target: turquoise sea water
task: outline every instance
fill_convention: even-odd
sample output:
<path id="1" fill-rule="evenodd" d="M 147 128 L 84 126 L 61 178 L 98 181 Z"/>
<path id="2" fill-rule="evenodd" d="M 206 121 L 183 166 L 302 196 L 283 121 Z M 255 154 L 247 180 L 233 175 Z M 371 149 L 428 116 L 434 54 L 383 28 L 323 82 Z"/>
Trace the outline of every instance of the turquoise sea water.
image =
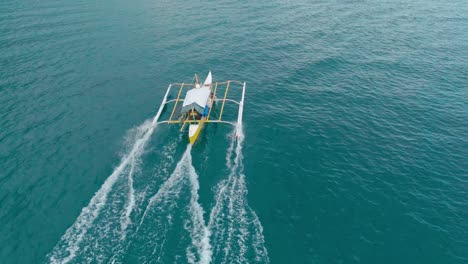
<path id="1" fill-rule="evenodd" d="M 303 1 L 176 1 L 2 0 L 0 10 L 0 263 L 274 263 L 468 263 L 468 6 L 465 1 Z M 163 125 L 153 128 L 151 122 L 170 82 L 191 81 L 194 73 L 204 76 L 210 68 L 216 81 L 230 79 L 247 81 L 242 142 L 231 139 L 232 126 L 209 124 L 193 148 L 187 146 L 187 136 L 178 132 L 178 127 Z M 232 96 L 239 96 L 239 89 L 232 89 Z M 225 117 L 235 119 L 235 113 Z"/>

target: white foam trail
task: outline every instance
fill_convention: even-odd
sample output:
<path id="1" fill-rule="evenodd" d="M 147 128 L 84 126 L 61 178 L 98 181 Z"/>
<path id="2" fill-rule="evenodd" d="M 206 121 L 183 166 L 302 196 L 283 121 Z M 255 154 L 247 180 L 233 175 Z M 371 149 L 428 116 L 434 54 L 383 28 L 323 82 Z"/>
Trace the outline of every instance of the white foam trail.
<path id="1" fill-rule="evenodd" d="M 171 174 L 160 187 L 156 193 L 150 199 L 133 234 L 132 239 L 126 239 L 130 241 L 111 258 L 113 262 L 121 263 L 122 262 L 118 259 L 124 256 L 121 255 L 129 249 L 137 237 L 148 215 L 155 206 L 159 209 L 159 216 L 163 216 L 167 211 L 168 215 L 166 218 L 168 221 L 166 228 L 159 230 L 155 230 L 163 237 L 159 237 L 164 241 L 167 230 L 168 227 L 172 225 L 170 212 L 176 204 L 186 176 L 187 164 L 187 158 L 190 154 L 190 149 L 187 149 Z M 152 255 L 164 246 L 164 243 L 154 247 Z M 168 171 L 164 166 L 162 169 L 162 173 Z M 147 241 L 147 244 L 151 242 L 153 241 Z M 151 220 L 155 220 L 152 217 Z"/>
<path id="2" fill-rule="evenodd" d="M 253 248 L 256 260 L 265 263 L 269 262 L 267 251 L 264 245 L 263 232 L 263 228 L 258 218 L 253 210 L 247 205 L 247 190 L 245 182 L 245 175 L 243 174 L 242 151 L 242 144 L 244 139 L 244 135 L 242 131 L 242 123 L 239 123 L 233 134 L 231 143 L 227 151 L 226 158 L 226 164 L 230 171 L 228 178 L 219 183 L 215 199 L 215 204 L 210 214 L 208 226 L 213 234 L 213 243 L 215 246 L 215 251 L 214 256 L 220 258 L 213 260 L 218 263 L 244 263 L 249 262 L 245 257 L 250 247 Z M 232 247 L 237 245 L 238 251 L 234 252 Z M 253 234 L 249 233 L 251 229 Z"/>
<path id="3" fill-rule="evenodd" d="M 211 262 L 212 252 L 210 242 L 210 231 L 206 225 L 203 217 L 204 211 L 198 201 L 199 197 L 198 193 L 199 185 L 198 176 L 192 164 L 191 155 L 189 155 L 187 161 L 189 165 L 189 178 L 191 185 L 191 198 L 189 207 L 189 211 L 191 215 L 191 219 L 193 226 L 191 232 L 192 242 L 192 246 L 196 248 L 198 253 L 199 259 L 198 263 L 203 264 L 207 264 Z M 188 248 L 187 252 L 187 256 L 189 263 L 196 263 L 196 260 L 192 252 Z M 192 147 L 189 145 L 189 149 Z"/>
<path id="4" fill-rule="evenodd" d="M 127 200 L 127 204 L 125 209 L 125 213 L 122 218 L 121 221 L 121 233 L 122 231 L 121 239 L 125 241 L 127 228 L 131 223 L 131 221 L 130 216 L 135 206 L 135 191 L 133 185 L 133 176 L 135 168 L 135 158 L 133 158 L 130 166 L 131 166 L 128 176 L 128 186 L 129 190 Z"/>
<path id="5" fill-rule="evenodd" d="M 170 176 L 163 184 L 155 195 L 151 197 L 147 206 L 139 223 L 136 233 L 138 233 L 139 230 L 147 215 L 147 214 L 154 205 L 165 201 L 171 195 L 177 197 L 181 189 L 181 184 L 184 177 L 184 170 L 187 163 L 186 159 L 188 159 L 190 155 L 190 151 L 191 147 L 189 147 L 185 152 L 182 157 L 180 161 L 178 162 L 174 171 Z"/>
<path id="6" fill-rule="evenodd" d="M 226 257 L 230 250 L 230 244 L 225 240 L 229 240 L 229 236 L 232 232 L 221 225 L 226 217 L 229 222 L 231 217 L 229 213 L 227 215 L 223 213 L 226 203 L 229 205 L 232 201 L 229 197 L 231 192 L 233 181 L 235 181 L 234 172 L 232 169 L 232 162 L 231 162 L 234 151 L 235 142 L 236 142 L 234 135 L 231 134 L 231 142 L 228 148 L 226 156 L 226 163 L 228 167 L 231 171 L 227 179 L 222 181 L 218 185 L 217 190 L 215 198 L 215 204 L 211 211 L 209 220 L 208 225 L 209 230 L 212 230 L 215 248 L 215 250 L 218 249 L 217 251 L 222 250 L 224 254 L 224 257 Z M 232 225 L 229 223 L 228 229 L 232 229 Z M 228 232 L 228 237 L 226 237 L 226 231 Z M 217 248 L 224 246 L 224 248 L 220 249 Z"/>
<path id="7" fill-rule="evenodd" d="M 173 162 L 174 162 L 173 155 L 181 137 L 177 141 L 169 144 L 163 147 L 161 155 L 161 166 L 158 167 L 150 181 L 146 182 L 146 186 L 142 191 L 135 193 L 135 208 L 140 208 L 140 207 L 146 199 L 146 195 L 154 184 L 158 181 L 162 180 L 160 176 L 167 176 L 168 167 L 172 166 Z M 166 193 L 165 200 L 171 200 L 169 207 L 170 210 L 177 200 L 174 197 L 167 195 L 170 188 L 168 185 L 176 186 L 176 190 L 171 190 L 170 193 L 175 194 L 177 197 L 181 187 L 174 183 L 174 176 L 167 178 L 163 184 L 164 188 L 158 189 L 158 194 L 153 196 L 147 200 L 152 200 L 151 205 L 146 207 L 144 212 L 137 210 L 136 214 L 134 218 L 138 218 L 142 216 L 141 213 L 146 216 L 146 214 L 150 207 L 154 204 L 154 200 L 157 200 L 156 196 L 160 197 L 161 200 L 162 193 Z M 109 263 L 122 263 L 121 259 L 134 241 L 135 236 L 138 232 L 142 222 L 141 218 L 135 231 L 129 233 L 129 237 L 124 237 L 127 239 L 121 239 L 119 242 L 121 243 L 110 259 Z M 131 211 L 128 206 L 132 203 L 127 202 L 126 212 Z M 155 247 L 154 252 L 158 249 Z M 126 233 L 121 234 L 126 236 Z M 173 182 L 170 185 L 169 182 Z M 131 191 L 129 190 L 129 196 Z M 172 226 L 172 223 L 168 224 Z M 131 186 L 130 181 L 129 184 Z"/>
<path id="8" fill-rule="evenodd" d="M 151 136 L 154 130 L 157 126 L 157 121 L 161 114 L 169 92 L 171 87 L 169 86 L 163 100 L 162 104 L 154 118 L 150 126 L 142 136 L 136 140 L 128 155 L 123 157 L 120 164 L 116 167 L 111 175 L 107 178 L 102 186 L 95 194 L 88 205 L 82 209 L 80 214 L 72 226 L 68 229 L 59 242 L 52 251 L 50 255 L 50 263 L 67 263 L 75 258 L 76 254 L 79 249 L 79 245 L 93 223 L 98 216 L 102 208 L 107 203 L 107 197 L 113 186 L 123 171 L 128 165 L 132 161 L 139 158 L 143 152 L 144 147 Z M 67 251 L 69 255 L 65 255 Z"/>
<path id="9" fill-rule="evenodd" d="M 175 204 L 176 199 L 178 196 L 186 179 L 188 179 L 191 187 L 191 199 L 188 207 L 190 218 L 186 224 L 186 228 L 190 233 L 192 240 L 192 245 L 187 250 L 187 258 L 189 263 L 196 263 L 205 264 L 210 263 L 212 254 L 210 242 L 210 232 L 206 225 L 203 217 L 204 211 L 198 201 L 199 197 L 198 193 L 199 187 L 198 176 L 192 164 L 191 150 L 192 146 L 189 145 L 173 172 L 163 184 L 155 195 L 151 197 L 138 226 L 135 232 L 136 235 L 142 226 L 149 212 L 156 206 L 161 209 L 170 210 Z M 159 245 L 153 251 L 154 254 L 163 245 Z M 170 203 L 168 208 L 168 203 Z M 129 244 L 127 248 L 131 245 Z"/>
<path id="10" fill-rule="evenodd" d="M 265 246 L 265 242 L 263 234 L 263 227 L 258 217 L 255 212 L 251 209 L 249 208 L 250 209 L 250 213 L 253 217 L 253 223 L 255 232 L 253 240 L 254 249 L 256 254 L 255 255 L 256 261 L 259 261 L 266 260 L 266 262 L 269 262 L 268 252 Z"/>
<path id="11" fill-rule="evenodd" d="M 247 218 L 247 213 L 245 207 L 247 206 L 243 204 L 241 206 L 240 218 L 239 216 L 240 222 L 239 233 L 238 237 L 239 255 L 239 261 L 244 258 L 248 248 L 247 247 L 246 243 L 247 243 L 246 239 L 249 235 L 248 226 L 248 224 L 246 220 Z"/>
<path id="12" fill-rule="evenodd" d="M 229 184 L 228 184 L 232 179 L 232 166 L 231 159 L 233 154 L 234 146 L 236 141 L 234 137 L 231 133 L 230 138 L 231 136 L 231 141 L 230 145 L 227 150 L 226 161 L 227 166 L 231 169 L 231 172 L 227 180 L 223 181 L 219 184 L 215 199 L 216 200 L 215 205 L 212 209 L 210 216 L 208 225 L 210 228 L 214 226 L 214 221 L 217 220 L 217 216 L 221 213 L 221 210 L 223 206 L 223 201 L 226 197 L 225 193 L 228 191 Z"/>

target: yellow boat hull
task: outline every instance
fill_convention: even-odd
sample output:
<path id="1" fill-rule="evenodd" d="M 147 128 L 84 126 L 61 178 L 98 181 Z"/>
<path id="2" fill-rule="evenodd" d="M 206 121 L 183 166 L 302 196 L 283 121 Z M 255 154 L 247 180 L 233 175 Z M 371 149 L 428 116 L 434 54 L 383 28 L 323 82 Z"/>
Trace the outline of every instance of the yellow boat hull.
<path id="1" fill-rule="evenodd" d="M 204 124 L 204 120 L 199 120 L 201 121 L 197 124 L 191 124 L 189 127 L 189 138 L 190 144 L 194 144 L 194 143 L 198 137 L 202 128 Z"/>

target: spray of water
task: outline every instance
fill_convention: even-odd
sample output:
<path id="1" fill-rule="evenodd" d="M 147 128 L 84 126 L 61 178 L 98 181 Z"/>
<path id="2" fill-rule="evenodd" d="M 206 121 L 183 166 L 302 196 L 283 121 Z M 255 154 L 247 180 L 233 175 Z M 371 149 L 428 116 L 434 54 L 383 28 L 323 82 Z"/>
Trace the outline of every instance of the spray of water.
<path id="1" fill-rule="evenodd" d="M 175 169 L 169 177 L 163 184 L 155 195 L 151 197 L 142 216 L 137 229 L 136 232 L 138 232 L 142 225 L 147 215 L 154 206 L 163 207 L 170 202 L 171 209 L 174 205 L 173 200 L 168 198 L 178 198 L 183 182 L 185 174 L 186 176 L 188 160 L 192 161 L 191 160 L 190 151 L 192 146 L 189 146 L 183 155 L 181 159 L 177 164 Z"/>
<path id="2" fill-rule="evenodd" d="M 168 178 L 168 168 L 172 167 L 174 161 L 173 156 L 177 146 L 181 138 L 176 141 L 164 146 L 160 152 L 160 166 L 155 167 L 153 175 L 149 178 L 144 178 L 144 185 L 136 190 L 128 190 L 126 205 L 124 212 L 121 217 L 121 225 L 126 219 L 126 213 L 130 211 L 128 207 L 131 203 L 130 198 L 134 194 L 134 203 L 135 211 L 128 220 L 129 225 L 137 219 L 135 229 L 128 228 L 128 232 L 124 233 L 122 228 L 122 238 L 118 241 L 113 241 L 113 254 L 108 261 L 106 258 L 106 263 L 124 263 L 122 259 L 132 244 L 136 241 L 144 240 L 143 246 L 153 248 L 153 254 L 157 254 L 159 249 L 164 248 L 165 234 L 169 226 L 171 226 L 172 210 L 177 203 L 182 184 L 182 179 L 180 169 L 176 169 Z M 158 226 L 150 232 L 142 232 L 137 236 L 142 226 L 143 220 L 146 219 L 149 212 L 154 212 L 157 214 L 149 216 L 152 222 L 159 222 Z M 157 193 L 149 197 L 153 191 L 155 186 L 159 186 Z M 162 237 L 163 243 L 159 244 L 158 237 Z M 138 259 L 146 259 L 147 256 L 142 256 Z M 161 180 L 165 182 L 160 185 Z M 180 161 L 177 167 L 180 168 Z M 129 181 L 126 185 L 131 185 Z M 147 210 L 142 210 L 145 206 Z M 107 256 L 111 252 L 107 251 Z M 151 207 L 156 210 L 150 210 Z"/>
<path id="3" fill-rule="evenodd" d="M 194 249 L 197 251 L 200 264 L 207 264 L 211 262 L 211 258 L 212 254 L 210 242 L 210 232 L 206 225 L 203 217 L 204 211 L 198 201 L 199 195 L 198 196 L 199 185 L 198 176 L 192 164 L 191 157 L 189 154 L 189 158 L 187 161 L 189 165 L 189 178 L 191 186 L 191 198 L 189 207 L 189 211 L 191 216 L 191 223 L 186 224 L 186 226 L 191 226 L 190 232 L 192 240 L 192 246 L 187 249 L 187 257 L 189 263 L 196 263 L 197 259 L 193 253 Z"/>
<path id="4" fill-rule="evenodd" d="M 211 231 L 214 248 L 213 260 L 217 263 L 242 263 L 249 262 L 246 255 L 251 247 L 256 261 L 268 264 L 269 260 L 263 237 L 263 228 L 256 214 L 247 204 L 247 190 L 245 180 L 244 169 L 242 161 L 242 145 L 244 138 L 241 124 L 236 128 L 226 155 L 226 164 L 229 169 L 229 177 L 218 184 L 215 200 L 215 204 L 211 212 L 208 227 Z"/>
<path id="5" fill-rule="evenodd" d="M 204 211 L 198 201 L 199 196 L 198 193 L 199 187 L 198 176 L 192 164 L 191 145 L 189 145 L 186 150 L 181 159 L 178 163 L 174 171 L 153 197 L 151 197 L 138 226 L 136 233 L 138 233 L 149 213 L 156 207 L 159 213 L 168 214 L 163 220 L 168 223 L 162 230 L 158 230 L 158 238 L 164 242 L 165 240 L 165 233 L 171 224 L 171 212 L 175 205 L 182 189 L 185 184 L 189 184 L 191 197 L 188 207 L 187 206 L 190 217 L 186 222 L 185 228 L 189 231 L 192 240 L 192 244 L 187 249 L 187 261 L 190 263 L 210 263 L 212 254 L 209 240 L 210 234 L 203 217 Z M 160 252 L 165 244 L 161 243 L 154 248 L 153 253 Z M 155 219 L 150 220 L 155 222 Z"/>
<path id="6" fill-rule="evenodd" d="M 226 156 L 226 164 L 229 170 L 229 176 L 218 184 L 215 196 L 215 204 L 211 211 L 207 224 L 204 219 L 204 211 L 199 202 L 199 185 L 198 176 L 192 164 L 191 145 L 189 145 L 175 169 L 158 190 L 149 200 L 143 214 L 137 212 L 133 218 L 141 217 L 129 241 L 125 243 L 129 227 L 132 223 L 133 210 L 143 204 L 146 199 L 146 188 L 143 192 L 137 193 L 134 187 L 134 176 L 137 171 L 144 148 L 157 125 L 157 120 L 161 113 L 161 109 L 151 122 L 146 122 L 139 127 L 128 151 L 122 158 L 121 162 L 114 170 L 81 213 L 74 223 L 66 232 L 57 245 L 49 255 L 50 263 L 67 263 L 75 258 L 78 251 L 83 252 L 82 258 L 95 261 L 99 262 L 106 261 L 106 248 L 98 243 L 88 243 L 80 248 L 80 245 L 92 226 L 93 232 L 85 240 L 89 242 L 98 241 L 93 236 L 107 233 L 111 227 L 111 221 L 104 221 L 103 225 L 94 227 L 94 223 L 101 213 L 102 209 L 108 202 L 108 197 L 115 183 L 120 179 L 125 179 L 127 184 L 118 184 L 119 188 L 125 185 L 128 191 L 124 202 L 120 196 L 115 194 L 110 205 L 100 219 L 108 217 L 114 218 L 119 216 L 114 213 L 116 208 L 122 208 L 120 216 L 120 241 L 109 262 L 119 262 L 137 236 L 149 212 L 156 212 L 156 216 L 150 218 L 152 222 L 156 222 L 158 228 L 154 232 L 150 245 L 153 249 L 151 255 L 161 257 L 166 240 L 166 233 L 172 225 L 173 210 L 178 204 L 181 192 L 184 186 L 190 190 L 190 199 L 187 209 L 190 217 L 185 221 L 185 229 L 190 233 L 191 243 L 186 250 L 186 255 L 188 263 L 197 263 L 206 264 L 212 261 L 219 263 L 244 263 L 251 260 L 250 256 L 254 256 L 256 262 L 269 263 L 267 251 L 264 245 L 263 228 L 255 212 L 248 206 L 246 198 L 247 194 L 242 157 L 242 145 L 244 138 L 241 124 L 237 126 Z M 166 174 L 164 168 L 160 173 Z M 110 233 L 116 232 L 114 227 Z"/>
<path id="7" fill-rule="evenodd" d="M 106 180 L 99 190 L 95 194 L 87 206 L 83 208 L 80 214 L 74 223 L 66 232 L 62 237 L 60 241 L 50 254 L 50 263 L 67 263 L 75 258 L 76 254 L 79 249 L 79 246 L 84 237 L 93 223 L 99 215 L 103 207 L 107 202 L 107 198 L 115 183 L 129 165 L 134 168 L 136 162 L 141 156 L 145 146 L 157 125 L 157 121 L 161 114 L 170 89 L 169 87 L 164 97 L 162 105 L 151 123 L 145 122 L 141 127 L 142 131 L 146 131 L 140 137 L 136 139 L 131 149 L 122 159 L 120 163 Z M 129 212 L 125 214 L 129 215 L 133 209 L 134 204 L 129 204 L 127 207 Z M 133 170 L 131 167 L 129 175 L 129 178 L 133 177 Z"/>
<path id="8" fill-rule="evenodd" d="M 107 198 L 115 183 L 126 170 L 129 165 L 131 170 L 128 174 L 129 180 L 129 184 L 133 184 L 133 179 L 132 179 L 136 164 L 143 152 L 144 147 L 154 130 L 155 126 L 148 122 L 146 122 L 138 128 L 138 130 L 145 131 L 141 137 L 136 139 L 129 153 L 123 157 L 119 165 L 114 170 L 101 187 L 95 194 L 88 205 L 84 207 L 73 225 L 65 233 L 58 244 L 51 253 L 50 258 L 50 263 L 67 263 L 73 259 L 79 249 L 79 245 L 94 222 L 107 202 Z M 134 206 L 133 202 L 127 206 L 127 212 L 129 216 Z M 125 226 L 128 225 L 128 220 Z"/>
<path id="9" fill-rule="evenodd" d="M 129 193 L 128 191 L 127 201 L 126 205 L 125 212 L 122 216 L 121 221 L 121 234 L 122 240 L 126 240 L 125 239 L 127 232 L 127 227 L 131 224 L 131 220 L 130 216 L 135 206 L 135 191 L 133 185 L 133 176 L 135 171 L 136 161 L 135 163 L 135 158 L 133 156 L 130 166 L 130 170 L 128 174 L 128 185 Z"/>
<path id="10" fill-rule="evenodd" d="M 199 187 L 198 176 L 192 164 L 191 150 L 192 146 L 189 145 L 171 174 L 160 187 L 156 194 L 151 197 L 142 215 L 133 237 L 127 244 L 125 248 L 112 257 L 112 261 L 117 263 L 122 262 L 122 255 L 130 249 L 133 243 L 142 239 L 145 241 L 143 244 L 145 248 L 152 247 L 152 253 L 148 256 L 138 256 L 138 261 L 145 262 L 150 258 L 157 261 L 162 255 L 166 241 L 166 234 L 172 226 L 172 219 L 173 209 L 180 204 L 180 195 L 183 188 L 189 188 L 190 192 L 190 200 L 187 207 L 190 218 L 186 220 L 185 228 L 189 232 L 191 239 L 191 244 L 187 249 L 187 261 L 190 263 L 210 263 L 212 253 L 209 240 L 210 234 L 203 217 L 204 211 L 198 201 L 199 196 L 198 193 Z M 148 223 L 151 229 L 149 232 L 142 232 L 142 228 L 147 228 Z"/>

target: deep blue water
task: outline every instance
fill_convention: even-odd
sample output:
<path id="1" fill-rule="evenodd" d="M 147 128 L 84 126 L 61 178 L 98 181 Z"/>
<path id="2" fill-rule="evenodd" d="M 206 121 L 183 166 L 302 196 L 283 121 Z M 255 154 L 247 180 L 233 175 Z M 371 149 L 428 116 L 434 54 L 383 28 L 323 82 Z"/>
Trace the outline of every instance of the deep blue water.
<path id="1" fill-rule="evenodd" d="M 399 1 L 173 1 L 3 0 L 0 8 L 0 263 L 112 263 L 247 263 L 468 263 L 468 4 L 459 0 L 448 3 L 428 0 Z M 204 76 L 210 68 L 216 81 L 239 80 L 247 82 L 243 125 L 244 141 L 232 140 L 232 127 L 209 123 L 193 148 L 187 146 L 187 136 L 178 132 L 178 126 L 150 126 L 170 82 L 191 81 L 194 73 Z M 235 119 L 235 107 L 228 106 L 226 118 Z M 239 89 L 232 88 L 232 96 L 239 97 Z"/>

